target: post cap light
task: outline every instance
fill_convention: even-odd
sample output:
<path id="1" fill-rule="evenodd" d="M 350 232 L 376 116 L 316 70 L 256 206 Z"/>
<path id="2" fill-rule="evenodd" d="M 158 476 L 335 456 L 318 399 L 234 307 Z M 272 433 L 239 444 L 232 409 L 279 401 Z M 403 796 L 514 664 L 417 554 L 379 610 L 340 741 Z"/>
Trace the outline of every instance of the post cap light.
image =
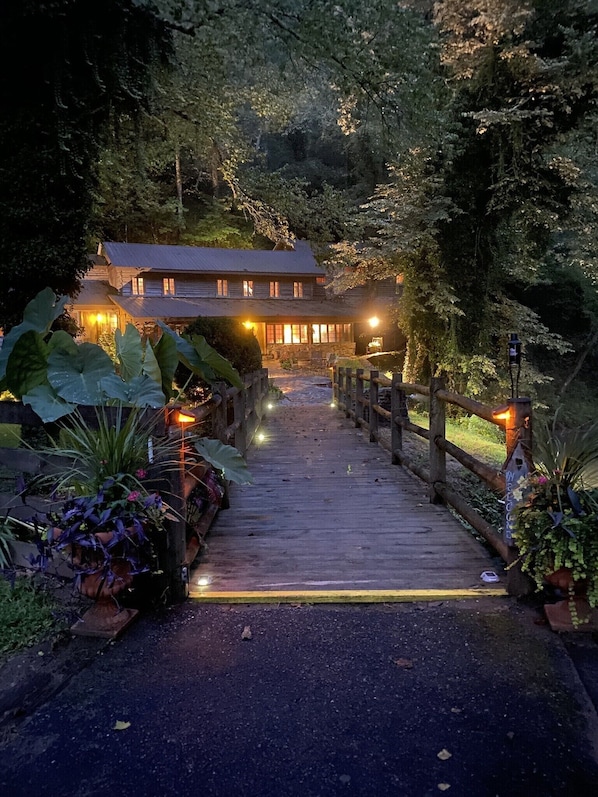
<path id="1" fill-rule="evenodd" d="M 502 405 L 492 410 L 492 415 L 495 421 L 503 423 L 506 425 L 506 423 L 510 417 L 511 409 L 509 405 Z"/>
<path id="2" fill-rule="evenodd" d="M 174 407 L 168 411 L 167 420 L 168 425 L 185 425 L 199 422 L 191 409 L 184 410 L 179 407 Z"/>

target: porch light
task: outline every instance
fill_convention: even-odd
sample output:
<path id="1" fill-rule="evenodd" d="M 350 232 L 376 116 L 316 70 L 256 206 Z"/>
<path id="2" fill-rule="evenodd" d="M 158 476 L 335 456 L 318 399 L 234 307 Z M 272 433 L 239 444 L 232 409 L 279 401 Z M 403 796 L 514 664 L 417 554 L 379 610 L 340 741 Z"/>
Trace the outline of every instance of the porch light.
<path id="1" fill-rule="evenodd" d="M 380 323 L 380 319 L 376 316 L 372 316 L 374 317 L 369 318 L 368 322 L 371 328 L 374 329 L 378 327 Z"/>
<path id="2" fill-rule="evenodd" d="M 248 320 L 248 321 L 243 322 L 243 326 L 248 330 L 252 329 L 254 325 L 253 322 L 252 322 Z"/>
<path id="3" fill-rule="evenodd" d="M 99 313 L 96 316 L 96 322 L 97 324 L 101 324 L 104 322 L 104 318 L 103 314 Z"/>

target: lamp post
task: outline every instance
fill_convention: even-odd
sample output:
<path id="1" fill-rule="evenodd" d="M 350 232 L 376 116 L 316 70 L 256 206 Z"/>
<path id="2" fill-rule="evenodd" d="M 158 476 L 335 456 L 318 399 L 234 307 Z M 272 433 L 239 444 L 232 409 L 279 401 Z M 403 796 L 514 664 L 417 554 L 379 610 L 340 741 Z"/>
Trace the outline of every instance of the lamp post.
<path id="1" fill-rule="evenodd" d="M 511 398 L 517 398 L 519 393 L 519 381 L 521 366 L 521 343 L 518 338 L 516 333 L 511 333 L 508 346 L 508 353 L 509 369 L 511 384 Z"/>
<path id="2" fill-rule="evenodd" d="M 521 479 L 525 478 L 533 468 L 532 453 L 532 412 L 530 397 L 519 397 L 519 380 L 521 365 L 521 344 L 516 333 L 510 333 L 508 345 L 508 364 L 511 383 L 511 396 L 506 405 L 494 411 L 494 417 L 504 422 L 507 456 L 503 468 L 505 476 L 505 504 L 504 539 L 509 547 L 507 589 L 510 594 L 519 596 L 527 594 L 533 589 L 530 581 L 521 571 L 518 561 L 518 553 L 513 541 L 514 524 L 514 512 L 518 502 L 515 495 Z"/>

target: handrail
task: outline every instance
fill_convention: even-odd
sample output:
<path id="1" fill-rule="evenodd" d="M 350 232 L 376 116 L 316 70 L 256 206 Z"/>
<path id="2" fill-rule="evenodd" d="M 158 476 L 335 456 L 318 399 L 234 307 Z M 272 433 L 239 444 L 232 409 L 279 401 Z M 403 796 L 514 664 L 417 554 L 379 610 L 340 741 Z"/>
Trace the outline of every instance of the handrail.
<path id="1" fill-rule="evenodd" d="M 504 495 L 506 488 L 505 472 L 493 468 L 446 439 L 445 428 L 445 404 L 455 405 L 488 422 L 504 427 L 504 422 L 495 417 L 491 408 L 475 400 L 445 389 L 443 379 L 432 379 L 430 386 L 402 381 L 401 374 L 393 374 L 391 380 L 375 371 L 338 367 L 334 369 L 333 389 L 335 403 L 355 424 L 369 432 L 370 441 L 390 452 L 392 463 L 406 467 L 429 485 L 430 500 L 434 503 L 449 503 L 507 562 L 511 554 L 510 546 L 492 526 L 461 496 L 447 485 L 445 454 L 453 457 L 494 491 Z M 429 441 L 429 468 L 416 463 L 403 450 L 403 431 L 416 435 Z M 409 421 L 407 407 L 407 396 L 415 394 L 428 398 L 430 423 L 428 430 Z M 379 388 L 390 388 L 391 410 L 380 407 Z M 379 432 L 380 419 L 391 422 L 391 443 Z M 369 396 L 364 388 L 366 382 L 369 386 Z"/>

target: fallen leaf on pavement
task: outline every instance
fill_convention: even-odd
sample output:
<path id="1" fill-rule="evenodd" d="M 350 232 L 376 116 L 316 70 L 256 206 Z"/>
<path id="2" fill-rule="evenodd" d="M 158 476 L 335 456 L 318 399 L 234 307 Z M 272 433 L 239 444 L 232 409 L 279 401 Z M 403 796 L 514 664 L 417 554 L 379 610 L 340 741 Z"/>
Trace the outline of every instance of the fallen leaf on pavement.
<path id="1" fill-rule="evenodd" d="M 399 658 L 394 661 L 395 665 L 399 667 L 405 669 L 411 669 L 413 668 L 413 664 L 412 660 L 405 658 Z"/>
<path id="2" fill-rule="evenodd" d="M 120 731 L 128 729 L 130 727 L 131 723 L 127 721 L 122 721 L 118 721 L 117 720 L 114 726 L 113 729 L 114 730 Z"/>
<path id="3" fill-rule="evenodd" d="M 452 755 L 448 750 L 444 749 L 442 749 L 437 755 L 437 757 L 441 760 L 446 760 L 451 759 Z"/>
<path id="4" fill-rule="evenodd" d="M 244 640 L 248 640 L 252 639 L 252 634 L 250 626 L 245 626 L 241 635 L 241 639 Z"/>
<path id="5" fill-rule="evenodd" d="M 438 784 L 438 789 L 441 791 L 447 791 L 449 788 L 450 790 L 450 784 L 443 782 Z"/>

